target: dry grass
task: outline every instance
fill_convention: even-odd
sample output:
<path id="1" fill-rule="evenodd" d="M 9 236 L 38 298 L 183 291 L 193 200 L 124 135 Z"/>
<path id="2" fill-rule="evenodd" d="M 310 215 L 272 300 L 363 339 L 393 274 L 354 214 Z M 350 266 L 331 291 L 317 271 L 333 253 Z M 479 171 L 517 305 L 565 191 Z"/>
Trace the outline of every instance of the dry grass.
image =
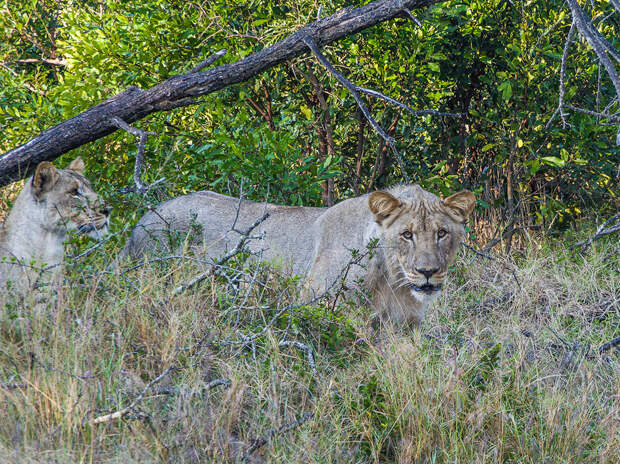
<path id="1" fill-rule="evenodd" d="M 371 311 L 353 304 L 319 305 L 277 312 L 294 300 L 294 283 L 263 270 L 243 276 L 254 282 L 251 288 L 242 282 L 238 292 L 223 278 L 171 298 L 172 289 L 200 271 L 200 264 L 189 260 L 173 260 L 145 265 L 123 275 L 105 271 L 104 259 L 96 258 L 67 268 L 67 283 L 58 289 L 46 310 L 34 312 L 29 297 L 3 296 L 0 325 L 0 462 L 24 463 L 58 462 L 147 463 L 239 462 L 326 463 L 363 462 L 433 463 L 508 462 L 539 463 L 617 463 L 620 459 L 620 351 L 614 348 L 600 356 L 597 347 L 618 335 L 620 320 L 619 256 L 602 261 L 615 244 L 607 243 L 582 259 L 560 249 L 533 249 L 515 263 L 521 288 L 499 264 L 463 252 L 447 289 L 419 329 L 396 331 L 384 327 L 377 341 L 370 329 Z M 128 407 L 145 391 L 144 395 L 123 418 L 93 425 L 94 418 Z M 283 338 L 311 346 L 317 364 L 314 376 L 305 350 L 278 344 Z M 313 416 L 300 426 L 293 423 L 309 411 Z M 145 390 L 146 385 L 170 368 L 166 376 Z M 217 379 L 230 380 L 230 386 L 209 384 Z M 267 438 L 261 447 L 254 439 Z M 251 344 L 246 338 L 258 334 Z"/>

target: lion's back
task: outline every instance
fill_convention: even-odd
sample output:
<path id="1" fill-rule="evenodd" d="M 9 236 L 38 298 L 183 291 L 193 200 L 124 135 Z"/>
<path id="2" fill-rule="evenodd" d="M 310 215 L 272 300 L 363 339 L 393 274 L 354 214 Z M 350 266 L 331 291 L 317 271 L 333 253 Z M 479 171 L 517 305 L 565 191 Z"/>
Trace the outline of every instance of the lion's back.
<path id="1" fill-rule="evenodd" d="M 282 206 L 268 203 L 258 203 L 234 198 L 208 191 L 202 191 L 178 197 L 163 203 L 145 214 L 138 222 L 123 252 L 135 258 L 148 254 L 171 253 L 188 243 L 195 248 L 199 246 L 208 257 L 216 258 L 232 250 L 241 238 L 240 232 L 246 231 L 249 227 L 268 212 L 268 217 L 252 231 L 252 236 L 265 236 L 262 240 L 254 238 L 247 244 L 250 251 L 261 252 L 264 260 L 276 260 L 290 263 L 295 273 L 303 273 L 307 263 L 311 258 L 315 233 L 314 222 L 324 212 L 323 208 Z"/>

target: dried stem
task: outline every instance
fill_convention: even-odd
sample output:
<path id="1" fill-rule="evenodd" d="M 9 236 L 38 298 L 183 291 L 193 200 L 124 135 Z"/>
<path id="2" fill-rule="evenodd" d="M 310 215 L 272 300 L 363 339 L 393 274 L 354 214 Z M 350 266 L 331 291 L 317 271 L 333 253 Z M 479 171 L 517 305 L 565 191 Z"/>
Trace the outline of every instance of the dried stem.
<path id="1" fill-rule="evenodd" d="M 143 399 L 146 394 L 155 384 L 159 382 L 175 368 L 174 366 L 170 366 L 157 377 L 149 382 L 142 391 L 132 402 L 129 406 L 118 411 L 95 418 L 91 422 L 93 425 L 112 421 L 116 419 L 120 419 L 131 412 L 135 412 L 134 409 Z"/>

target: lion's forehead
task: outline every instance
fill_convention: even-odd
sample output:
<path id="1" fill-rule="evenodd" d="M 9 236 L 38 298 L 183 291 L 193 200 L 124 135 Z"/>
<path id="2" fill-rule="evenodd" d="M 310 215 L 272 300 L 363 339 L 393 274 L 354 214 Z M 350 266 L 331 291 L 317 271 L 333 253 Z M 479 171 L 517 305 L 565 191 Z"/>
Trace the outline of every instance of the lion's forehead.
<path id="1" fill-rule="evenodd" d="M 460 224 L 453 220 L 447 212 L 445 206 L 440 202 L 436 203 L 416 202 L 407 206 L 395 223 L 401 228 L 406 228 L 414 232 L 435 231 L 441 228 L 452 229 L 458 227 Z"/>

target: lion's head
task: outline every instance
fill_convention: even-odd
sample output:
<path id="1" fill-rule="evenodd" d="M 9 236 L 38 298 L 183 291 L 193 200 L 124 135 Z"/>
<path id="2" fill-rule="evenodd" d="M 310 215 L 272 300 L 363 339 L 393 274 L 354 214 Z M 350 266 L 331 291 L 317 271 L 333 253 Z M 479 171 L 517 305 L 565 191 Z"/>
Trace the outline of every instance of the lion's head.
<path id="1" fill-rule="evenodd" d="M 378 225 L 381 246 L 386 247 L 385 260 L 386 269 L 390 276 L 391 286 L 395 289 L 408 289 L 416 300 L 423 303 L 438 295 L 446 276 L 448 266 L 452 263 L 464 234 L 464 226 L 475 205 L 475 196 L 469 191 L 459 192 L 443 200 L 415 185 L 414 188 L 404 189 L 400 192 L 396 189 L 394 194 L 382 191 L 372 193 L 369 198 L 369 207 Z"/>
<path id="2" fill-rule="evenodd" d="M 94 238 L 99 239 L 107 233 L 110 210 L 99 197 L 92 187 L 89 181 L 83 176 L 84 164 L 83 160 L 78 157 L 68 165 L 66 169 L 58 169 L 52 164 L 48 162 L 43 162 L 39 164 L 31 181 L 30 189 L 34 202 L 37 207 L 32 217 L 32 221 L 36 221 L 43 229 L 60 235 L 73 230 L 81 234 L 87 234 Z"/>

